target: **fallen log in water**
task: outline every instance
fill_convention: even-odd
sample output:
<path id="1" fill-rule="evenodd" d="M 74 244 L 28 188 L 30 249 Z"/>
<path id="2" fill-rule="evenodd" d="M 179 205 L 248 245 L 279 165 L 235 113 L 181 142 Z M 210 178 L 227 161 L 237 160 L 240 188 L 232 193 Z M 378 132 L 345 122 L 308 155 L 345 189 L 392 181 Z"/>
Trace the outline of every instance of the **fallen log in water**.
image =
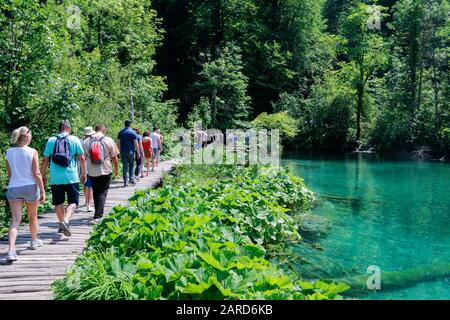
<path id="1" fill-rule="evenodd" d="M 427 147 L 422 147 L 417 150 L 413 151 L 411 157 L 416 160 L 434 161 L 438 161 L 443 162 L 447 160 L 447 155 L 443 154 L 439 151 L 433 151 L 431 148 Z"/>
<path id="2" fill-rule="evenodd" d="M 299 229 L 298 231 L 303 238 L 310 239 L 319 239 L 326 236 L 331 228 L 330 222 L 325 218 L 318 215 L 307 214 L 295 215 L 296 220 L 299 224 Z"/>
<path id="3" fill-rule="evenodd" d="M 321 194 L 320 196 L 319 194 L 319 199 L 326 200 L 331 202 L 346 203 L 356 205 L 360 205 L 362 202 L 362 200 L 357 198 L 339 196 L 335 195 L 331 195 Z M 364 202 L 374 203 L 377 204 L 383 205 L 386 204 L 382 201 L 381 201 L 374 199 L 369 200 L 365 199 L 364 198 Z"/>
<path id="4" fill-rule="evenodd" d="M 427 282 L 450 277 L 450 263 L 444 263 L 428 266 L 424 266 L 402 271 L 381 271 L 381 277 L 380 282 L 381 286 L 380 290 L 386 291 L 387 290 L 395 290 L 413 286 L 423 282 Z M 345 295 L 353 297 L 364 295 L 374 290 L 369 289 L 367 284 L 370 274 L 364 274 L 355 276 L 334 279 L 333 281 L 345 283 L 351 287 L 347 292 L 346 290 Z"/>

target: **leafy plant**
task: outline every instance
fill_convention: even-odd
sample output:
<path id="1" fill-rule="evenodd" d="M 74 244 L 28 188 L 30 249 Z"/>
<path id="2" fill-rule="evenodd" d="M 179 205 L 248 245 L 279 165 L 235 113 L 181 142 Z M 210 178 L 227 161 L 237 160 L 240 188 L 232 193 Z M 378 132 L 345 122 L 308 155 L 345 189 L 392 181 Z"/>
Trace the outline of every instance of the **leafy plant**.
<path id="1" fill-rule="evenodd" d="M 261 113 L 256 119 L 252 121 L 253 126 L 257 129 L 264 129 L 271 130 L 276 129 L 280 130 L 281 140 L 289 140 L 293 139 L 297 136 L 298 132 L 298 126 L 297 121 L 293 118 L 285 111 L 277 113 L 273 114 Z"/>
<path id="2" fill-rule="evenodd" d="M 303 210 L 309 207 L 313 195 L 303 187 L 302 180 L 290 176 L 284 169 L 268 167 L 242 167 L 220 166 L 213 168 L 197 167 L 177 167 L 175 176 L 165 177 L 162 189 L 138 192 L 132 199 L 130 207 L 118 207 L 96 227 L 88 243 L 88 248 L 68 272 L 66 278 L 56 281 L 53 286 L 57 298 L 62 299 L 288 299 L 339 298 L 337 294 L 345 290 L 344 286 L 322 285 L 318 284 L 304 285 L 296 274 L 270 260 L 274 253 L 283 250 L 291 243 L 299 240 L 298 226 L 292 215 L 292 209 Z M 186 176 L 194 177 L 186 184 Z"/>

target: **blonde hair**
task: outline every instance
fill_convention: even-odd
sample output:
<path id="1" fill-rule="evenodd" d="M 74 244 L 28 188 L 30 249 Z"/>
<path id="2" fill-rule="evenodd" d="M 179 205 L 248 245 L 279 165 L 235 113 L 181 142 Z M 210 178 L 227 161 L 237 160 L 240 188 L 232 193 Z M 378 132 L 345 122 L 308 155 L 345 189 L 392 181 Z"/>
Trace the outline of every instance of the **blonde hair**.
<path id="1" fill-rule="evenodd" d="M 16 145 L 23 141 L 28 135 L 31 131 L 28 127 L 24 126 L 23 126 L 16 129 L 12 132 L 11 138 L 10 140 L 11 144 Z"/>

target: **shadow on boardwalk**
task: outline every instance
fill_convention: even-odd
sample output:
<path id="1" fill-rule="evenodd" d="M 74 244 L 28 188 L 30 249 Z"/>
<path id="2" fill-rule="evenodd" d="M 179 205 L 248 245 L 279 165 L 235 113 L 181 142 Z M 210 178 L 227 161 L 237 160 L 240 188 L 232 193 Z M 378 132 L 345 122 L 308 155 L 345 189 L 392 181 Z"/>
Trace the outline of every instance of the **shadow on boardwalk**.
<path id="1" fill-rule="evenodd" d="M 85 206 L 80 206 L 71 220 L 72 237 L 67 237 L 57 233 L 58 227 L 56 215 L 52 212 L 45 214 L 39 218 L 39 236 L 44 242 L 44 246 L 36 250 L 29 250 L 28 245 L 31 238 L 28 229 L 28 225 L 23 224 L 20 229 L 16 247 L 19 255 L 18 260 L 12 264 L 6 262 L 4 258 L 8 248 L 8 243 L 5 239 L 0 241 L 0 300 L 43 300 L 52 299 L 50 284 L 57 279 L 63 277 L 67 268 L 72 265 L 76 258 L 83 250 L 93 226 L 92 222 L 93 212 L 87 213 Z M 123 188 L 122 179 L 118 178 L 112 183 L 105 208 L 107 213 L 115 206 L 127 203 L 128 199 L 138 190 L 158 186 L 164 173 L 171 170 L 173 162 L 165 161 L 149 176 L 142 179 L 133 187 Z M 85 201 L 81 199 L 81 204 Z"/>

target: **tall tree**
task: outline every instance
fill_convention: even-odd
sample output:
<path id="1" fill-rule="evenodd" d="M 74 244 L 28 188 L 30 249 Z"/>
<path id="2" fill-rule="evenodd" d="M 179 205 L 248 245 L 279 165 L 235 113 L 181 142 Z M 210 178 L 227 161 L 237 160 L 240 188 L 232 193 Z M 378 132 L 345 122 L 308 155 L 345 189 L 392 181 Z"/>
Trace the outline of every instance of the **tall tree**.
<path id="1" fill-rule="evenodd" d="M 399 83 L 402 96 L 405 97 L 403 107 L 407 109 L 409 114 L 408 128 L 410 141 L 414 141 L 417 114 L 421 101 L 423 73 L 423 54 L 422 45 L 424 40 L 422 31 L 424 15 L 424 8 L 422 0 L 401 0 L 396 4 L 395 9 L 393 26 L 395 34 L 393 38 L 395 59 L 397 59 L 399 68 L 396 72 L 400 75 L 405 74 L 402 83 Z"/>
<path id="2" fill-rule="evenodd" d="M 202 96 L 207 98 L 206 102 L 204 98 L 199 101 L 205 110 L 205 104 L 209 104 L 206 108 L 211 110 L 211 126 L 216 129 L 232 129 L 242 120 L 247 120 L 250 99 L 246 94 L 248 79 L 242 72 L 242 62 L 239 48 L 232 44 L 228 44 L 218 54 L 218 58 L 214 58 L 209 54 L 203 54 L 205 60 L 202 65 L 202 69 L 199 74 L 200 78 L 196 85 Z"/>
<path id="3" fill-rule="evenodd" d="M 370 28 L 369 25 L 374 19 L 372 15 L 373 10 L 367 5 L 361 2 L 357 2 L 347 13 L 343 19 L 341 29 L 341 33 L 345 41 L 345 51 L 348 62 L 353 68 L 354 72 L 354 86 L 356 90 L 357 99 L 356 122 L 356 136 L 355 138 L 358 143 L 361 139 L 361 125 L 365 102 L 364 98 L 367 92 L 367 85 L 370 79 L 376 75 L 376 72 L 381 70 L 387 61 L 386 50 L 384 40 L 375 28 Z M 382 7 L 377 7 L 381 15 Z"/>

